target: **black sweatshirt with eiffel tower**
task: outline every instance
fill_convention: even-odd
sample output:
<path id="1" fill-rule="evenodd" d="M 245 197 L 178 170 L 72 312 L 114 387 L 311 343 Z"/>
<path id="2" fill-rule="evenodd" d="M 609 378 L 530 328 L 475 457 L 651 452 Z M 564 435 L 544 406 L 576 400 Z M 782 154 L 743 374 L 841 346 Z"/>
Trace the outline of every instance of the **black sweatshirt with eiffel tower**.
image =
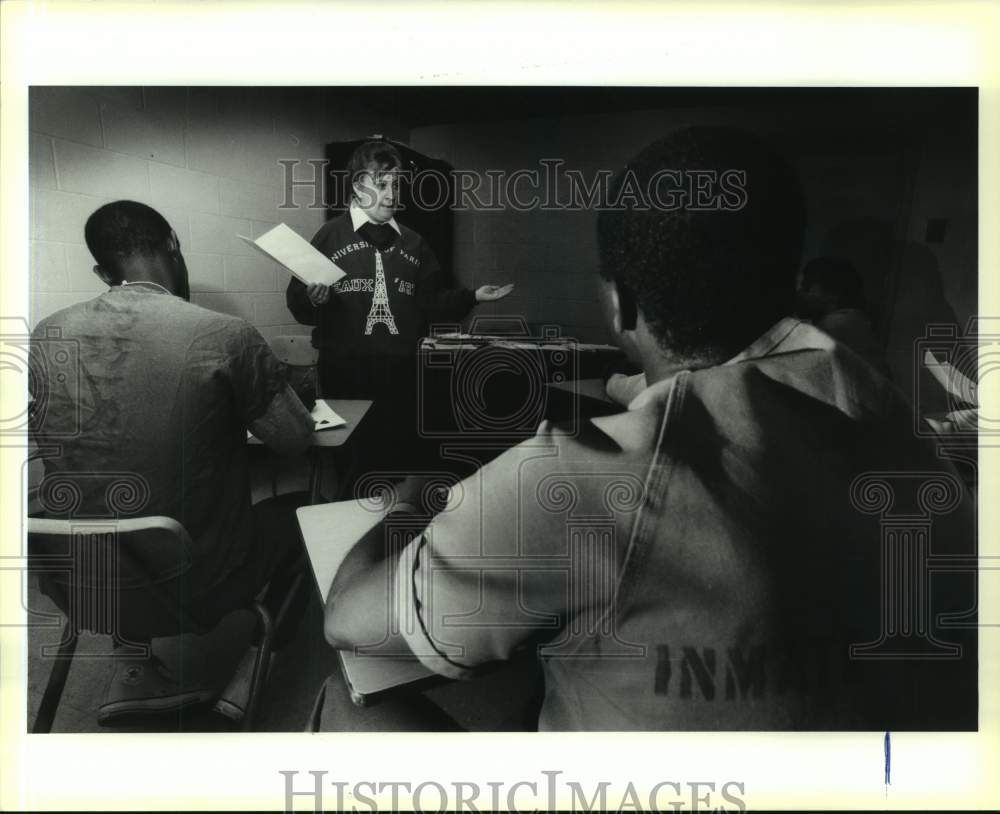
<path id="1" fill-rule="evenodd" d="M 400 235 L 390 226 L 383 227 L 389 237 L 377 257 L 374 246 L 353 228 L 350 212 L 346 212 L 322 226 L 311 243 L 345 272 L 346 276 L 333 285 L 330 299 L 324 306 L 313 306 L 306 295 L 305 286 L 293 276 L 286 290 L 286 304 L 298 323 L 314 326 L 312 344 L 320 350 L 320 366 L 327 366 L 336 359 L 340 366 L 362 365 L 413 357 L 430 324 L 460 322 L 475 304 L 475 293 L 467 289 L 444 288 L 442 269 L 430 248 L 418 233 L 399 223 Z M 384 291 L 379 279 L 377 258 L 381 263 Z"/>

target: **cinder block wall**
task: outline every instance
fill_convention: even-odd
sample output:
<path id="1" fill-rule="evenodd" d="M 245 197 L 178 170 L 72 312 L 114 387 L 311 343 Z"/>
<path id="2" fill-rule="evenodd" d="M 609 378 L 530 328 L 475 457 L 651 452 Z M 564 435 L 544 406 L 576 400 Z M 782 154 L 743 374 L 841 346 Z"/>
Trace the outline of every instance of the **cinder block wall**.
<path id="1" fill-rule="evenodd" d="M 279 209 L 286 191 L 279 159 L 322 159 L 327 141 L 363 137 L 374 130 L 406 139 L 404 125 L 335 102 L 320 89 L 127 87 L 121 88 L 35 87 L 30 94 L 31 291 L 30 324 L 61 308 L 92 297 L 106 289 L 92 271 L 94 261 L 84 243 L 83 227 L 88 216 L 104 202 L 124 198 L 145 202 L 163 213 L 178 234 L 189 269 L 193 303 L 248 319 L 269 339 L 285 333 L 307 333 L 309 328 L 296 324 L 283 303 L 288 274 L 236 238 L 237 234 L 256 237 L 282 220 L 308 240 L 323 222 L 322 210 L 307 208 L 314 198 L 310 188 L 296 187 L 292 199 L 299 209 Z M 312 168 L 302 163 L 295 177 L 311 178 Z"/>

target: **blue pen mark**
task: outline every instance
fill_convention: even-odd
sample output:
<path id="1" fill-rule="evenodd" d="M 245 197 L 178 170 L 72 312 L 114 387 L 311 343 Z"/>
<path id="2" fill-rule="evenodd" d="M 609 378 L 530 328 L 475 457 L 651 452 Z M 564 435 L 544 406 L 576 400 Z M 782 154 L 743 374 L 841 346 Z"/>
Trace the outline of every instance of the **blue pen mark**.
<path id="1" fill-rule="evenodd" d="M 884 781 L 887 788 L 891 783 L 891 736 L 889 731 L 886 731 L 884 738 L 884 762 L 885 770 Z"/>

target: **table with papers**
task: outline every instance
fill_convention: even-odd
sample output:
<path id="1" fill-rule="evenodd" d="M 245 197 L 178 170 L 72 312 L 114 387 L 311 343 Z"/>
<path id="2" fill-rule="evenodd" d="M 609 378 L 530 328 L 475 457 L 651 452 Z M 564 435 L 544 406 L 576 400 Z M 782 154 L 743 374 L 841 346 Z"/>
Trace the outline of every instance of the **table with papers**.
<path id="1" fill-rule="evenodd" d="M 337 495 L 342 487 L 350 450 L 350 442 L 358 426 L 363 420 L 373 402 L 369 400 L 341 399 L 319 399 L 313 409 L 312 415 L 316 424 L 309 451 L 311 471 L 310 476 L 310 502 L 315 503 L 322 502 L 325 484 L 329 489 L 330 494 Z M 248 444 L 261 445 L 261 441 L 248 433 Z M 338 449 L 347 454 L 338 455 Z M 329 463 L 330 467 L 324 467 L 324 463 Z"/>

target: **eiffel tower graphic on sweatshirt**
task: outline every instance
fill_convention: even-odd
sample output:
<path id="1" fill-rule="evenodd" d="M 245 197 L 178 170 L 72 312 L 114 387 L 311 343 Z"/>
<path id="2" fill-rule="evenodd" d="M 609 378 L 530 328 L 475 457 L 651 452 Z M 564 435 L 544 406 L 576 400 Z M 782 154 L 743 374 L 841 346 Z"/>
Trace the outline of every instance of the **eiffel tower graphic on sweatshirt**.
<path id="1" fill-rule="evenodd" d="M 386 324 L 391 335 L 397 335 L 398 331 L 394 318 L 389 306 L 381 252 L 375 250 L 376 274 L 375 289 L 371 307 L 366 319 L 365 335 L 371 335 L 374 327 L 377 323 Z"/>

